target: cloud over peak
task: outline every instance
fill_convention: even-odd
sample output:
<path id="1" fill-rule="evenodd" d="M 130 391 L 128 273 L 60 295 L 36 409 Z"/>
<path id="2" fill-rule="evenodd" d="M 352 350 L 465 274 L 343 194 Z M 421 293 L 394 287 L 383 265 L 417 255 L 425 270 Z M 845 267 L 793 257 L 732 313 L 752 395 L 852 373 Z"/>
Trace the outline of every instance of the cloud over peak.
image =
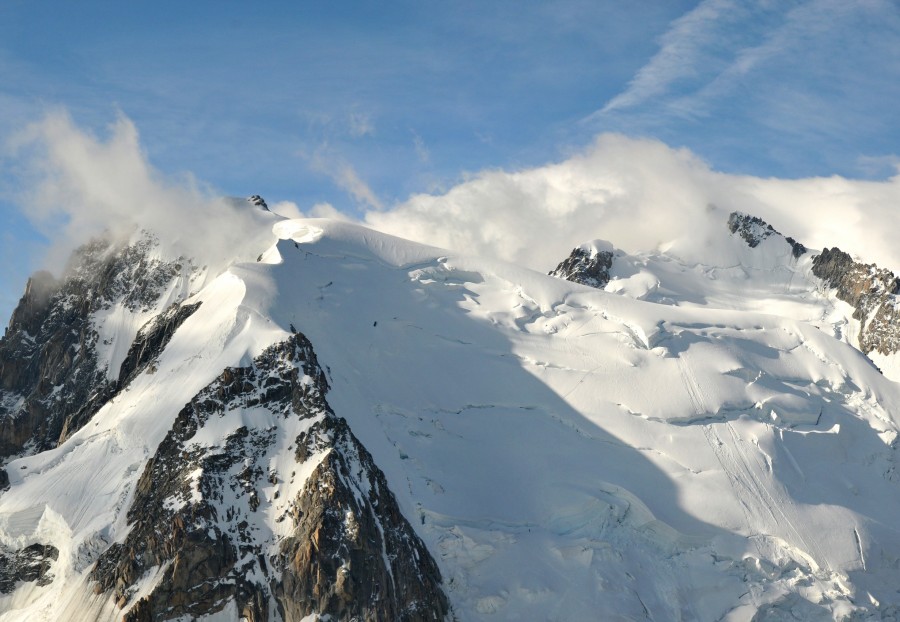
<path id="1" fill-rule="evenodd" d="M 616 134 L 603 134 L 581 152 L 561 162 L 514 172 L 486 170 L 440 195 L 419 194 L 387 210 L 369 212 L 364 218 L 368 225 L 393 234 L 434 245 L 516 262 L 543 271 L 549 270 L 576 245 L 593 238 L 603 238 L 630 252 L 649 251 L 663 246 L 677 250 L 685 258 L 703 262 L 722 235 L 729 212 L 737 210 L 757 215 L 813 248 L 836 245 L 863 258 L 900 271 L 900 257 L 890 229 L 879 224 L 893 221 L 900 198 L 900 175 L 884 181 L 861 181 L 838 177 L 786 180 L 719 173 L 689 150 L 672 148 L 657 140 L 631 138 Z"/>
<path id="2" fill-rule="evenodd" d="M 126 237 L 138 227 L 154 232 L 165 242 L 168 252 L 188 255 L 206 263 L 226 263 L 258 247 L 260 241 L 253 238 L 252 232 L 260 229 L 252 224 L 260 217 L 253 209 L 222 198 L 187 174 L 177 179 L 168 179 L 150 165 L 141 147 L 138 131 L 133 123 L 121 113 L 109 126 L 106 137 L 98 137 L 78 127 L 65 111 L 55 111 L 29 126 L 10 142 L 10 151 L 20 163 L 20 203 L 26 216 L 52 243 L 50 264 L 57 268 L 75 245 L 103 232 Z"/>
<path id="3" fill-rule="evenodd" d="M 604 133 L 581 151 L 562 161 L 520 170 L 483 170 L 440 194 L 417 194 L 398 204 L 384 206 L 352 172 L 341 179 L 351 193 L 356 183 L 360 201 L 370 205 L 362 220 L 371 227 L 423 243 L 514 262 L 546 272 L 579 243 L 601 237 L 628 251 L 637 252 L 666 247 L 700 263 L 721 238 L 729 212 L 736 210 L 757 215 L 814 249 L 832 245 L 900 272 L 900 256 L 891 227 L 882 226 L 895 220 L 900 197 L 900 175 L 881 181 L 860 181 L 837 176 L 787 180 L 717 172 L 688 149 L 671 147 L 659 141 Z M 21 205 L 31 220 L 54 241 L 59 258 L 78 242 L 105 229 L 126 234 L 138 226 L 154 231 L 176 252 L 193 256 L 204 262 L 226 264 L 236 260 L 252 260 L 271 240 L 269 229 L 259 218 L 280 218 L 216 196 L 214 191 L 188 177 L 168 179 L 149 165 L 134 124 L 122 115 L 116 119 L 103 139 L 79 129 L 65 113 L 54 113 L 28 128 L 15 142 L 16 153 L 27 163 L 22 184 L 29 188 Z M 306 208 L 284 201 L 272 204 L 274 211 L 286 216 L 317 216 L 349 218 L 325 203 Z"/>

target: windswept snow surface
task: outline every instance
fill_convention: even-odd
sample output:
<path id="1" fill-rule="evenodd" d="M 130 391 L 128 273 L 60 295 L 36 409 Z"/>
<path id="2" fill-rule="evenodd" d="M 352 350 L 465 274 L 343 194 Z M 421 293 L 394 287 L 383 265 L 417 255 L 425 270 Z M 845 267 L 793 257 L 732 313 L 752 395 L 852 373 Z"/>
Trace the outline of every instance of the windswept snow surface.
<path id="1" fill-rule="evenodd" d="M 698 307 L 747 311 L 769 314 L 797 320 L 817 327 L 835 338 L 859 349 L 860 321 L 853 317 L 854 308 L 837 297 L 812 271 L 816 251 L 811 250 L 797 257 L 788 241 L 776 232 L 769 232 L 765 237 L 761 235 L 757 246 L 752 248 L 736 234 L 729 236 L 724 234 L 712 243 L 697 244 L 696 240 L 684 239 L 658 250 L 631 255 L 615 249 L 613 263 L 605 290 L 648 302 L 685 307 Z M 900 381 L 900 359 L 897 354 L 883 355 L 874 350 L 868 355 L 889 379 Z"/>
<path id="2" fill-rule="evenodd" d="M 135 481 L 182 406 L 225 367 L 241 365 L 295 328 L 310 339 L 332 387 L 327 400 L 374 456 L 408 519 L 431 550 L 443 573 L 446 591 L 459 620 L 707 620 L 888 618 L 900 602 L 900 477 L 895 466 L 900 389 L 838 335 L 823 312 L 840 305 L 794 284 L 808 269 L 802 256 L 783 270 L 763 243 L 743 257 L 715 256 L 704 264 L 654 257 L 631 258 L 607 289 L 629 290 L 631 297 L 589 288 L 504 263 L 447 253 L 349 224 L 324 220 L 285 220 L 273 225 L 277 242 L 255 262 L 232 266 L 191 297 L 205 303 L 177 330 L 153 373 L 144 373 L 60 448 L 7 464 L 12 489 L 0 495 L 0 544 L 51 543 L 61 551 L 51 586 L 23 588 L 0 600 L 0 620 L 112 619 L 117 612 L 104 596 L 94 596 L 85 579 L 92 558 L 126 533 L 125 516 Z"/>

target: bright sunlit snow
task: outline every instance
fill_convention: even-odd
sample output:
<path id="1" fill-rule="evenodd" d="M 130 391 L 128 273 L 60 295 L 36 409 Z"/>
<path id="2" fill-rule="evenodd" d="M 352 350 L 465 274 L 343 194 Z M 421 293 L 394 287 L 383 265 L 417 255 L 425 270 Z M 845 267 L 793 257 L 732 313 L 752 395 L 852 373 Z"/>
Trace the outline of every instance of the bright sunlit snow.
<path id="1" fill-rule="evenodd" d="M 0 600 L 1 620 L 90 620 L 115 614 L 112 604 L 86 586 L 86 570 L 99 551 L 125 536 L 124 515 L 137 478 L 183 405 L 226 367 L 242 365 L 295 328 L 310 339 L 332 386 L 327 400 L 375 457 L 404 513 L 437 559 L 452 606 L 459 619 L 652 619 L 743 620 L 778 611 L 805 619 L 838 619 L 857 609 L 897 602 L 900 499 L 895 462 L 900 390 L 854 347 L 847 309 L 814 289 L 807 256 L 796 259 L 779 235 L 751 249 L 721 226 L 720 250 L 702 263 L 686 263 L 684 249 L 630 256 L 618 251 L 608 291 L 595 290 L 502 262 L 442 251 L 335 220 L 279 220 L 257 262 L 237 264 L 185 294 L 204 304 L 177 331 L 153 370 L 142 375 L 59 448 L 7 464 L 12 487 L 0 497 L 0 542 L 11 547 L 50 541 L 61 550 L 51 586 L 26 587 Z M 110 361 L 132 340 L 138 322 L 114 310 L 95 319 Z M 237 425 L 262 425 L 268 415 L 251 410 L 231 412 L 195 442 L 214 444 Z"/>

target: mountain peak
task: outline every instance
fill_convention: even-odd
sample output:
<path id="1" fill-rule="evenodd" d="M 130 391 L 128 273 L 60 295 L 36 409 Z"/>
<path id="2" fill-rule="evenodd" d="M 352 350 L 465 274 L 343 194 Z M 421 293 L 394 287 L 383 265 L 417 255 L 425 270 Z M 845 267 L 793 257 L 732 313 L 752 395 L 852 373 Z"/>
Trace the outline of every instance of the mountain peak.
<path id="1" fill-rule="evenodd" d="M 246 199 L 249 203 L 266 211 L 270 211 L 266 202 L 260 195 L 254 194 Z"/>
<path id="2" fill-rule="evenodd" d="M 720 213 L 709 236 L 633 254 L 598 239 L 576 247 L 552 274 L 605 288 L 603 293 L 503 262 L 428 247 L 338 220 L 281 219 L 240 200 L 249 221 L 272 221 L 264 262 L 235 262 L 221 271 L 193 267 L 195 260 L 162 261 L 152 245 L 85 248 L 59 282 L 40 274 L 32 281 L 0 349 L 0 622 L 7 620 L 332 620 L 629 619 L 889 619 L 900 607 L 897 533 L 900 389 L 851 346 L 860 325 L 892 354 L 874 353 L 876 364 L 900 360 L 893 348 L 895 278 L 834 249 L 795 258 L 774 229 L 753 216 L 735 215 L 728 234 Z"/>
<path id="3" fill-rule="evenodd" d="M 806 247 L 792 238 L 784 236 L 761 218 L 734 210 L 729 216 L 727 225 L 730 232 L 739 235 L 747 244 L 751 248 L 755 248 L 766 239 L 773 235 L 783 238 L 792 248 L 792 255 L 798 258 L 808 251 Z"/>
<path id="4" fill-rule="evenodd" d="M 614 247 L 610 242 L 598 239 L 586 243 L 572 250 L 571 255 L 558 265 L 549 275 L 585 285 L 601 289 L 609 282 L 614 253 Z"/>

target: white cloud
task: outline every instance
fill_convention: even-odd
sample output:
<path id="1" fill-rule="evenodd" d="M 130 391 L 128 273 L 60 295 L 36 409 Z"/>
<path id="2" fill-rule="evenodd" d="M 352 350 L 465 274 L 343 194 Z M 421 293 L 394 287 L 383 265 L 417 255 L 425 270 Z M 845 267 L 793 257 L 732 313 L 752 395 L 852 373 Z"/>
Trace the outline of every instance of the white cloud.
<path id="1" fill-rule="evenodd" d="M 269 205 L 269 209 L 274 213 L 284 217 L 293 219 L 298 218 L 304 218 L 304 215 L 297 204 L 291 201 L 280 201 Z"/>
<path id="2" fill-rule="evenodd" d="M 291 201 L 280 201 L 269 206 L 269 209 L 274 213 L 284 217 L 292 219 L 313 218 L 324 218 L 347 221 L 351 221 L 351 218 L 345 215 L 332 205 L 324 202 L 315 204 L 305 213 L 301 210 L 297 204 Z"/>
<path id="3" fill-rule="evenodd" d="M 329 203 L 317 203 L 311 207 L 308 213 L 308 217 L 313 218 L 327 218 L 335 220 L 340 220 L 348 222 L 353 220 Z"/>
<path id="4" fill-rule="evenodd" d="M 337 168 L 333 171 L 332 178 L 338 186 L 350 193 L 357 201 L 375 208 L 382 208 L 382 204 L 370 187 L 360 177 L 356 171 L 349 163 L 344 162 L 337 165 Z"/>
<path id="5" fill-rule="evenodd" d="M 368 185 L 359 175 L 352 165 L 329 150 L 328 145 L 324 144 L 307 158 L 312 169 L 327 176 L 339 187 L 351 195 L 357 202 L 376 209 L 383 209 L 383 204 Z"/>
<path id="6" fill-rule="evenodd" d="M 138 133 L 131 121 L 122 115 L 110 126 L 105 140 L 77 128 L 66 113 L 55 111 L 19 134 L 8 145 L 11 154 L 22 163 L 20 200 L 25 214 L 37 228 L 51 240 L 51 267 L 58 268 L 74 246 L 105 230 L 115 235 L 128 235 L 137 227 L 154 231 L 166 244 L 169 252 L 188 255 L 210 264 L 224 262 L 256 251 L 265 240 L 250 239 L 248 232 L 261 230 L 252 224 L 262 214 L 247 203 L 217 198 L 214 192 L 188 177 L 178 180 L 167 179 L 150 165 L 140 147 Z"/>
<path id="7" fill-rule="evenodd" d="M 660 39 L 660 50 L 637 73 L 624 91 L 609 101 L 600 112 L 602 113 L 634 106 L 665 93 L 673 83 L 696 74 L 698 63 L 710 61 L 705 48 L 720 38 L 719 23 L 725 17 L 734 14 L 739 8 L 732 0 L 703 0 L 693 9 L 672 22 L 669 28 Z"/>
<path id="8" fill-rule="evenodd" d="M 835 245 L 860 257 L 900 272 L 900 253 L 893 228 L 900 199 L 900 174 L 884 181 L 860 181 L 837 177 L 784 180 L 718 173 L 688 150 L 672 148 L 658 141 L 608 134 L 598 137 L 589 148 L 558 163 L 512 172 L 491 169 L 474 175 L 442 194 L 420 194 L 384 210 L 372 194 L 364 222 L 378 229 L 424 243 L 516 262 L 545 272 L 554 267 L 576 245 L 593 238 L 606 238 L 619 248 L 633 252 L 672 244 L 686 259 L 704 260 L 717 250 L 729 211 L 738 210 L 761 216 L 778 229 L 815 249 Z M 28 165 L 24 183 L 32 188 L 23 203 L 29 217 L 51 238 L 60 257 L 78 242 L 105 228 L 126 234 L 136 225 L 154 230 L 177 251 L 211 262 L 229 262 L 244 254 L 252 260 L 269 239 L 248 239 L 248 231 L 269 232 L 256 221 L 262 213 L 243 203 L 217 199 L 212 191 L 189 179 L 170 180 L 148 165 L 133 124 L 122 116 L 113 124 L 105 140 L 80 131 L 65 114 L 56 113 L 29 128 L 17 141 L 17 153 Z M 273 211 L 288 216 L 347 218 L 327 202 L 304 210 L 287 200 L 273 205 Z"/>
<path id="9" fill-rule="evenodd" d="M 464 252 L 495 257 L 547 271 L 566 256 L 572 247 L 592 238 L 605 238 L 620 248 L 634 252 L 671 244 L 686 258 L 701 261 L 720 251 L 716 241 L 721 239 L 728 213 L 737 210 L 757 215 L 814 249 L 837 245 L 847 251 L 900 272 L 900 255 L 892 226 L 900 200 L 900 176 L 881 182 L 857 181 L 839 177 L 781 180 L 717 173 L 688 150 L 671 148 L 660 142 L 607 134 L 599 137 L 590 148 L 562 162 L 517 172 L 485 171 L 440 195 L 416 195 L 389 210 L 369 212 L 364 219 L 370 226 L 403 237 Z"/>

